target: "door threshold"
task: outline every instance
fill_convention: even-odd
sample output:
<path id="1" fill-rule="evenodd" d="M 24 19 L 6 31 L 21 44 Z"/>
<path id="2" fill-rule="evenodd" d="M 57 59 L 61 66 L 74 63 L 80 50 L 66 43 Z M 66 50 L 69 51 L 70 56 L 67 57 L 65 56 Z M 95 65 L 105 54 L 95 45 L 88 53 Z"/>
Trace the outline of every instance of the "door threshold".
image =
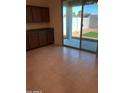
<path id="1" fill-rule="evenodd" d="M 91 53 L 99 55 L 98 54 L 98 52 L 96 52 L 89 50 L 81 48 L 78 48 L 66 45 L 63 45 L 63 46 L 75 49 L 80 50 Z"/>

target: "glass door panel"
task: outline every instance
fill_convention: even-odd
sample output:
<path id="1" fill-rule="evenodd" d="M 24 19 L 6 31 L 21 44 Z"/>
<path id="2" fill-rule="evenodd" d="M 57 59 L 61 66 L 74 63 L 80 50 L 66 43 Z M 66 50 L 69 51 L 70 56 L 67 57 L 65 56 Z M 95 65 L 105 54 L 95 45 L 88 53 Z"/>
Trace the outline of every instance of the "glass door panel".
<path id="1" fill-rule="evenodd" d="M 78 1 L 80 0 L 78 0 L 75 2 L 73 2 L 73 0 L 69 1 L 70 0 L 66 0 L 64 1 L 63 2 L 63 31 L 64 29 L 63 33 L 64 41 L 64 45 L 71 46 L 71 47 L 80 48 L 80 34 L 81 22 L 81 18 L 82 4 L 82 3 Z M 71 1 L 72 2 L 74 3 L 72 5 Z M 76 4 L 79 3 L 79 5 Z"/>
<path id="2" fill-rule="evenodd" d="M 67 37 L 66 34 L 67 36 L 66 31 L 66 6 L 63 6 L 63 37 L 66 38 Z"/>
<path id="3" fill-rule="evenodd" d="M 87 4 L 89 5 L 84 5 L 83 8 L 83 20 L 82 18 L 83 22 L 82 31 L 81 44 L 81 48 L 87 50 L 95 52 L 97 51 L 98 36 L 98 5 L 96 4 Z"/>

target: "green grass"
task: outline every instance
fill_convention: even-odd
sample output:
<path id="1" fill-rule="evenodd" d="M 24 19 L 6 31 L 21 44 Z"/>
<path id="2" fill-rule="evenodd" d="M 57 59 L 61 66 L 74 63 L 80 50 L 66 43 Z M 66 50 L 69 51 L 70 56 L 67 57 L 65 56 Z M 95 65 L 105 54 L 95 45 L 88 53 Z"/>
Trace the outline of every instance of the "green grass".
<path id="1" fill-rule="evenodd" d="M 83 34 L 83 36 L 94 38 L 98 38 L 98 32 L 90 32 Z"/>

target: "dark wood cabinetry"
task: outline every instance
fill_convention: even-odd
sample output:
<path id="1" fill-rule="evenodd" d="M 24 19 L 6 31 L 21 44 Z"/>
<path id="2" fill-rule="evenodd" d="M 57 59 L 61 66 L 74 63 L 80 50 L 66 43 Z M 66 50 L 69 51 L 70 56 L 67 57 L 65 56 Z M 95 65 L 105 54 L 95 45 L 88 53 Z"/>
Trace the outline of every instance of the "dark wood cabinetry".
<path id="1" fill-rule="evenodd" d="M 53 43 L 54 39 L 54 36 L 53 38 L 54 34 L 53 31 L 49 31 L 48 29 L 47 34 L 47 43 Z"/>
<path id="2" fill-rule="evenodd" d="M 46 29 L 42 29 L 28 30 L 26 33 L 26 50 L 28 50 L 39 47 L 50 44 L 53 44 L 54 42 L 54 32 L 52 28 L 44 28 Z"/>
<path id="3" fill-rule="evenodd" d="M 26 6 L 26 22 L 28 23 L 32 23 L 32 22 L 34 23 L 39 22 L 37 23 L 42 22 L 49 22 L 50 21 L 49 14 L 49 8 L 45 7 L 29 6 L 30 5 Z"/>
<path id="4" fill-rule="evenodd" d="M 38 35 L 38 31 L 29 31 L 28 34 L 29 39 L 28 37 L 29 41 L 30 49 L 39 47 L 39 41 L 38 43 L 39 40 Z"/>
<path id="5" fill-rule="evenodd" d="M 33 17 L 32 18 L 33 22 L 42 22 L 42 18 L 41 13 L 42 15 L 41 10 L 41 8 L 37 7 L 32 7 L 32 15 Z"/>
<path id="6" fill-rule="evenodd" d="M 39 31 L 39 38 L 40 46 L 48 44 L 47 43 L 47 32 L 45 31 Z"/>
<path id="7" fill-rule="evenodd" d="M 29 44 L 28 33 L 26 35 L 26 50 L 29 50 L 30 48 Z"/>
<path id="8" fill-rule="evenodd" d="M 32 15 L 32 7 L 31 6 L 27 6 L 26 9 L 26 22 L 29 23 L 33 22 L 33 21 L 32 18 L 33 20 Z"/>
<path id="9" fill-rule="evenodd" d="M 49 22 L 50 21 L 49 17 L 50 19 L 49 14 L 49 8 L 47 8 L 43 7 L 42 9 L 41 7 L 41 12 L 42 22 Z"/>

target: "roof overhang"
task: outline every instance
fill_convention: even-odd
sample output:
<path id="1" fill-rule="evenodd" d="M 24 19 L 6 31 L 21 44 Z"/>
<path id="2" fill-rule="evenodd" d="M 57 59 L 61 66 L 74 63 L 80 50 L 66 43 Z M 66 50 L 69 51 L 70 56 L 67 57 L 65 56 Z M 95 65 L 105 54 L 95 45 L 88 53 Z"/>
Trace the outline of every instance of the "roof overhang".
<path id="1" fill-rule="evenodd" d="M 78 6 L 83 4 L 87 5 L 85 4 L 93 4 L 98 2 L 98 0 L 63 0 L 64 5 L 71 6 Z"/>

